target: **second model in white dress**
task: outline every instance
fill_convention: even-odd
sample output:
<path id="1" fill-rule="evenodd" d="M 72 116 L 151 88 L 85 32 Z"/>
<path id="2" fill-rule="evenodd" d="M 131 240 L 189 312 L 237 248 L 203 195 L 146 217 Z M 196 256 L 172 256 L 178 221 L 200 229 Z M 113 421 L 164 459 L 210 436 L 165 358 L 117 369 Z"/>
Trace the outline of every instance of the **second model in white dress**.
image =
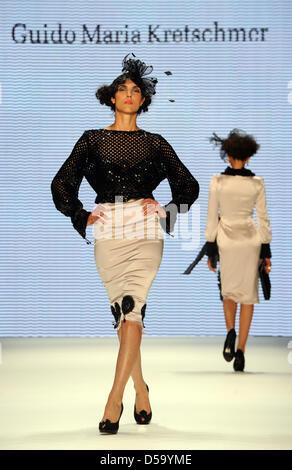
<path id="1" fill-rule="evenodd" d="M 212 242 L 217 241 L 219 256 L 221 288 L 222 300 L 229 299 L 242 304 L 254 304 L 259 303 L 258 289 L 259 285 L 259 276 L 258 271 L 261 248 L 262 244 L 269 244 L 272 238 L 270 222 L 268 215 L 264 179 L 260 176 L 247 176 L 249 170 L 240 171 L 229 174 L 214 174 L 210 182 L 208 206 L 208 213 L 205 234 L 207 241 Z M 257 226 L 253 217 L 254 208 L 256 208 Z"/>

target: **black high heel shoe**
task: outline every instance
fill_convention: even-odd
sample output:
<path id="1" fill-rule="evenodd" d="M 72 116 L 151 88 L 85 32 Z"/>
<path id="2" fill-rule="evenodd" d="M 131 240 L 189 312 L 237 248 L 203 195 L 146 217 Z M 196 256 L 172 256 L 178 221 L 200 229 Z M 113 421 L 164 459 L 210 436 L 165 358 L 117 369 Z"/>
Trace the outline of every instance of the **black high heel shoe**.
<path id="1" fill-rule="evenodd" d="M 136 404 L 134 407 L 134 416 L 137 423 L 138 424 L 149 424 L 150 420 L 151 421 L 152 416 L 152 412 L 151 410 L 149 414 L 144 410 L 143 410 L 139 413 L 136 412 Z M 149 393 L 149 389 L 147 384 L 146 383 L 147 390 Z"/>
<path id="2" fill-rule="evenodd" d="M 230 330 L 229 331 L 226 337 L 226 339 L 224 345 L 223 353 L 224 359 L 228 362 L 229 362 L 234 358 L 235 354 L 235 349 L 236 333 L 234 328 Z"/>
<path id="3" fill-rule="evenodd" d="M 243 351 L 240 349 L 238 349 L 235 354 L 235 361 L 234 359 L 233 367 L 235 371 L 243 371 L 245 366 L 245 360 Z"/>
<path id="4" fill-rule="evenodd" d="M 120 416 L 117 422 L 112 422 L 108 419 L 105 420 L 100 422 L 99 425 L 99 430 L 101 433 L 112 434 L 116 434 L 118 431 L 119 427 L 119 423 L 123 410 L 123 403 L 121 403 L 121 411 Z"/>

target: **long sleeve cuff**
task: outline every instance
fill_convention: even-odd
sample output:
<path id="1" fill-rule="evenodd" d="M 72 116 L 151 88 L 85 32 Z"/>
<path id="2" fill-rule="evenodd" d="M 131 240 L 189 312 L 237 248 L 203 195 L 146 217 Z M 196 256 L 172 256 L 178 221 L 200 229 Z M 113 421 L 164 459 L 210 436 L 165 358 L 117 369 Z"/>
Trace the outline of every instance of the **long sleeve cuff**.
<path id="1" fill-rule="evenodd" d="M 86 229 L 88 218 L 91 213 L 85 210 L 86 209 L 82 209 L 78 208 L 71 217 L 72 224 L 73 226 L 83 238 L 87 240 L 87 244 L 91 244 L 91 242 L 90 241 L 86 239 Z"/>
<path id="2" fill-rule="evenodd" d="M 193 194 L 193 198 L 192 199 L 188 198 L 187 199 L 185 194 L 178 195 L 169 202 L 166 206 L 166 207 L 172 204 L 176 206 L 178 214 L 179 213 L 187 213 L 190 209 L 193 204 L 198 197 L 199 192 L 198 188 L 197 192 Z M 199 189 L 199 187 L 198 183 L 197 186 Z"/>
<path id="3" fill-rule="evenodd" d="M 218 255 L 218 246 L 216 240 L 213 242 L 206 242 L 206 252 L 208 257 L 213 257 L 217 255 Z"/>
<path id="4" fill-rule="evenodd" d="M 261 248 L 260 257 L 261 259 L 266 258 L 271 258 L 272 256 L 271 252 L 270 245 L 269 243 L 262 243 Z"/>
<path id="5" fill-rule="evenodd" d="M 176 205 L 172 203 L 169 203 L 169 204 L 162 206 L 166 212 L 167 216 L 166 218 L 160 217 L 159 221 L 161 226 L 164 231 L 170 235 L 170 232 L 173 232 L 175 224 L 176 223 L 178 210 Z"/>

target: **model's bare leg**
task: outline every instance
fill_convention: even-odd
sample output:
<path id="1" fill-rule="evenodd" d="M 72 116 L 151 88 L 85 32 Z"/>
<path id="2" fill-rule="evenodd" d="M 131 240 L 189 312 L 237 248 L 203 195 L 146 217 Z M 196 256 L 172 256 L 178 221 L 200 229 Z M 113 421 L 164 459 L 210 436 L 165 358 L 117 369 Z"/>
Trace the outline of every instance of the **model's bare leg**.
<path id="1" fill-rule="evenodd" d="M 247 305 L 249 304 L 241 304 L 240 315 L 240 320 L 239 337 L 238 342 L 237 349 L 241 349 L 244 354 L 245 350 L 245 347 L 247 340 L 249 332 L 250 325 L 252 320 L 254 308 L 253 304 Z"/>
<path id="2" fill-rule="evenodd" d="M 122 322 L 121 327 L 121 341 L 117 361 L 114 381 L 105 409 L 102 421 L 108 419 L 113 422 L 115 422 L 119 419 L 121 408 L 121 404 L 125 387 L 130 376 L 140 347 L 142 330 L 141 325 L 136 322 L 127 320 L 126 322 Z"/>
<path id="3" fill-rule="evenodd" d="M 235 328 L 235 321 L 237 309 L 237 303 L 230 299 L 224 299 L 223 302 L 223 306 L 227 331 L 229 331 L 234 328 Z"/>
<path id="4" fill-rule="evenodd" d="M 136 406 L 136 412 L 139 413 L 144 409 L 149 414 L 151 410 L 149 399 L 149 395 L 146 387 L 146 383 L 144 380 L 142 371 L 141 354 L 140 348 L 139 348 L 135 363 L 131 372 L 131 376 L 134 383 L 134 387 L 136 392 L 136 398 L 135 402 Z M 121 328 L 118 331 L 119 342 L 121 342 L 122 331 Z"/>

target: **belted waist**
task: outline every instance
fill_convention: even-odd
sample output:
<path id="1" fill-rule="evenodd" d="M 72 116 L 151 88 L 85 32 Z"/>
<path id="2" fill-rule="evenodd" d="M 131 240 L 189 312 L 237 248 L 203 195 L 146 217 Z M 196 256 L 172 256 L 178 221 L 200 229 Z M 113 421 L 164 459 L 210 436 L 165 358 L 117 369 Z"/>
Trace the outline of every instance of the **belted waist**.
<path id="1" fill-rule="evenodd" d="M 135 193 L 137 194 L 132 194 L 122 195 L 124 194 L 116 195 L 115 194 L 107 195 L 99 194 L 96 196 L 95 203 L 104 203 L 127 202 L 132 199 L 139 199 L 144 198 L 142 199 L 150 198 L 155 200 L 155 196 L 151 193 L 141 194 Z"/>

